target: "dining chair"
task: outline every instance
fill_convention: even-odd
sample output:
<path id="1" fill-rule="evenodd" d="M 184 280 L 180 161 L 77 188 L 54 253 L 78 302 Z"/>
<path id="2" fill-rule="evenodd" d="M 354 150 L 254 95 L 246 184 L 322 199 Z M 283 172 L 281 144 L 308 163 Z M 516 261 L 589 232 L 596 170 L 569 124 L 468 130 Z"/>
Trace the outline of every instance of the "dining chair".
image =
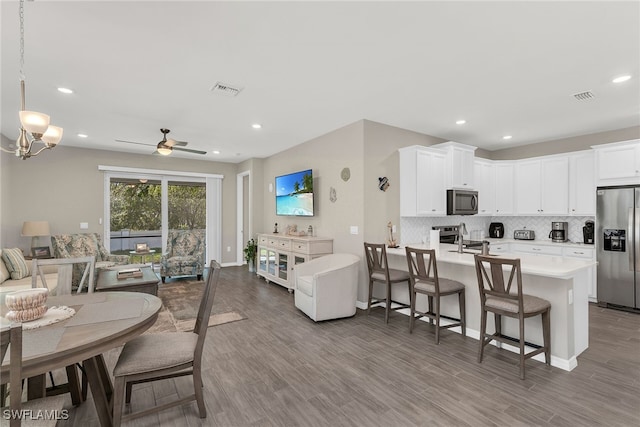
<path id="1" fill-rule="evenodd" d="M 8 351 L 10 360 L 9 366 L 3 366 L 0 372 L 1 384 L 9 383 L 9 406 L 0 408 L 3 420 L 8 414 L 10 427 L 18 427 L 22 425 L 55 426 L 57 422 L 56 417 L 40 417 L 32 419 L 26 418 L 31 414 L 35 417 L 39 414 L 46 413 L 63 417 L 62 411 L 65 403 L 65 396 L 54 396 L 22 402 L 22 324 L 3 321 L 0 325 L 0 361 L 4 360 Z M 21 414 L 20 418 L 12 414 Z M 4 405 L 5 401 L 1 401 L 0 406 Z"/>
<path id="2" fill-rule="evenodd" d="M 435 342 L 439 345 L 440 329 L 449 328 L 460 326 L 462 337 L 466 336 L 465 323 L 465 285 L 461 282 L 450 279 L 439 277 L 437 268 L 436 253 L 435 249 L 421 249 L 406 247 L 406 255 L 410 279 L 411 306 L 410 313 L 409 331 L 411 334 L 416 320 L 427 316 L 431 325 L 435 320 Z M 450 295 L 458 295 L 459 318 L 455 318 L 441 314 L 441 298 Z M 422 294 L 427 296 L 428 307 L 426 312 L 416 311 L 416 304 L 417 294 Z M 445 325 L 440 324 L 442 318 L 453 321 Z"/>
<path id="3" fill-rule="evenodd" d="M 221 265 L 212 259 L 209 269 L 193 332 L 159 333 L 142 335 L 126 343 L 116 363 L 113 372 L 115 378 L 113 394 L 113 425 L 117 427 L 124 421 L 143 416 L 196 400 L 200 417 L 206 418 L 206 410 L 203 398 L 202 365 L 202 354 L 215 293 L 218 284 Z M 123 404 L 130 405 L 133 384 L 154 381 L 192 374 L 193 378 L 194 393 L 185 397 L 134 413 L 124 413 Z"/>
<path id="4" fill-rule="evenodd" d="M 478 363 L 482 363 L 484 347 L 493 340 L 504 343 L 512 344 L 517 343 L 519 348 L 520 360 L 520 378 L 525 380 L 525 360 L 541 353 L 545 353 L 545 363 L 550 366 L 550 315 L 551 305 L 549 301 L 538 297 L 524 294 L 522 290 L 522 279 L 520 259 L 474 255 L 478 283 L 480 294 L 481 313 L 480 342 L 478 357 Z M 525 318 L 541 315 L 543 336 L 543 346 L 537 345 L 525 341 Z M 519 335 L 517 339 L 502 334 L 502 316 L 518 319 L 519 329 Z M 494 315 L 495 330 L 493 334 L 486 333 L 487 313 L 491 311 Z M 536 349 L 525 354 L 525 344 Z M 509 275 L 505 284 L 505 273 Z"/>
<path id="5" fill-rule="evenodd" d="M 93 292 L 95 282 L 94 278 L 95 272 L 95 257 L 87 256 L 88 257 L 44 259 L 33 259 L 32 264 L 32 288 L 41 287 L 49 288 L 46 278 L 46 273 L 53 268 L 57 268 L 58 277 L 55 292 L 56 295 L 68 295 L 73 293 L 72 276 L 74 268 L 82 272 L 81 278 L 75 293 L 81 293 L 86 282 L 88 292 Z M 38 277 L 40 281 L 41 286 L 38 285 Z"/>
<path id="6" fill-rule="evenodd" d="M 87 292 L 91 293 L 94 291 L 95 257 L 89 255 L 88 257 L 44 259 L 33 259 L 32 266 L 32 288 L 43 287 L 49 289 L 46 277 L 46 273 L 55 268 L 58 274 L 54 293 L 59 296 L 73 294 L 72 278 L 74 270 L 82 273 L 76 293 L 81 293 L 86 282 L 87 286 Z M 51 386 L 46 389 L 47 396 L 70 393 L 74 405 L 78 405 L 86 399 L 88 387 L 87 378 L 83 367 L 79 364 L 66 366 L 67 383 L 56 385 L 52 373 L 49 372 Z M 82 373 L 82 385 L 76 367 L 76 365 Z"/>
<path id="7" fill-rule="evenodd" d="M 401 270 L 389 268 L 387 258 L 386 248 L 385 244 L 366 243 L 365 241 L 364 246 L 368 269 L 369 277 L 369 288 L 367 314 L 370 313 L 371 304 L 385 303 L 385 323 L 388 323 L 390 310 L 397 310 L 410 307 L 410 305 L 396 302 L 397 306 L 391 309 L 392 297 L 392 285 L 396 283 L 406 282 L 410 292 L 410 280 L 408 272 Z M 383 299 L 377 299 L 373 297 L 373 284 L 377 281 L 386 284 L 386 297 Z"/>

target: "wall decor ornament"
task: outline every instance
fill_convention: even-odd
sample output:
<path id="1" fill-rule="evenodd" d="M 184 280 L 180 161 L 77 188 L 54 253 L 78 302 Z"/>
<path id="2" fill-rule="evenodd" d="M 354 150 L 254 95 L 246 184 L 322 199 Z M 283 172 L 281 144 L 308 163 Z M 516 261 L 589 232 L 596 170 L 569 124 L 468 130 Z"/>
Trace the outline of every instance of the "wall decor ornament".
<path id="1" fill-rule="evenodd" d="M 379 178 L 378 188 L 382 191 L 386 191 L 390 185 L 387 177 L 379 177 L 378 180 Z"/>
<path id="2" fill-rule="evenodd" d="M 335 203 L 337 199 L 336 189 L 334 187 L 330 187 L 329 198 L 332 203 Z"/>
<path id="3" fill-rule="evenodd" d="M 350 169 L 347 167 L 346 167 L 342 169 L 341 173 L 341 177 L 343 181 L 347 182 L 350 178 Z"/>

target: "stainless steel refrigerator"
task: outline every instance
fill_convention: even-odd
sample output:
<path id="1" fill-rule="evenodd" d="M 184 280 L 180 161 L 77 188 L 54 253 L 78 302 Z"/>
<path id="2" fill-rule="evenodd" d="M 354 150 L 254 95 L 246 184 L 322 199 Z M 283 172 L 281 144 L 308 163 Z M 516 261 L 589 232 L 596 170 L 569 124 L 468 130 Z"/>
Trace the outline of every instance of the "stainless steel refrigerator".
<path id="1" fill-rule="evenodd" d="M 596 193 L 597 208 L 596 219 L 597 271 L 597 297 L 600 305 L 610 305 L 636 309 L 640 308 L 640 186 L 623 186 L 619 187 L 598 187 Z"/>

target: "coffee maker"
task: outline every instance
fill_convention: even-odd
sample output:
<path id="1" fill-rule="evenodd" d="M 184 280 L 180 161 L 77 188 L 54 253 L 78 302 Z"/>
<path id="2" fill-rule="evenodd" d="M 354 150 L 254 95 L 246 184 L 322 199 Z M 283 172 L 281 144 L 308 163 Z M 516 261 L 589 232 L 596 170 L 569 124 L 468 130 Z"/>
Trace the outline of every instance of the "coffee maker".
<path id="1" fill-rule="evenodd" d="M 585 244 L 594 244 L 594 221 L 589 220 L 588 219 L 583 227 L 583 240 Z"/>
<path id="2" fill-rule="evenodd" d="M 564 242 L 568 241 L 568 222 L 552 222 L 552 228 L 549 236 L 552 240 L 552 242 Z"/>

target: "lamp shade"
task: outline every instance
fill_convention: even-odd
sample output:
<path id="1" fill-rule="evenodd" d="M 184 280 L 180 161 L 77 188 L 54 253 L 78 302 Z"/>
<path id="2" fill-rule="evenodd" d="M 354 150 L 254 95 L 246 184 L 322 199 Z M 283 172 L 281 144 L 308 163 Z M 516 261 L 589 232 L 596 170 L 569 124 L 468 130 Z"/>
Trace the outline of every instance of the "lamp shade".
<path id="1" fill-rule="evenodd" d="M 157 152 L 162 155 L 168 155 L 172 153 L 172 147 L 162 146 L 159 145 L 157 149 Z"/>
<path id="2" fill-rule="evenodd" d="M 45 236 L 50 235 L 50 229 L 48 221 L 24 221 L 22 229 L 22 236 Z"/>
<path id="3" fill-rule="evenodd" d="M 30 111 L 20 111 L 19 115 L 22 126 L 26 131 L 32 134 L 44 134 L 48 127 L 50 122 L 50 117 L 46 114 Z"/>
<path id="4" fill-rule="evenodd" d="M 63 133 L 63 129 L 60 127 L 49 125 L 46 131 L 41 138 L 47 145 L 54 146 L 58 144 L 62 137 Z"/>

